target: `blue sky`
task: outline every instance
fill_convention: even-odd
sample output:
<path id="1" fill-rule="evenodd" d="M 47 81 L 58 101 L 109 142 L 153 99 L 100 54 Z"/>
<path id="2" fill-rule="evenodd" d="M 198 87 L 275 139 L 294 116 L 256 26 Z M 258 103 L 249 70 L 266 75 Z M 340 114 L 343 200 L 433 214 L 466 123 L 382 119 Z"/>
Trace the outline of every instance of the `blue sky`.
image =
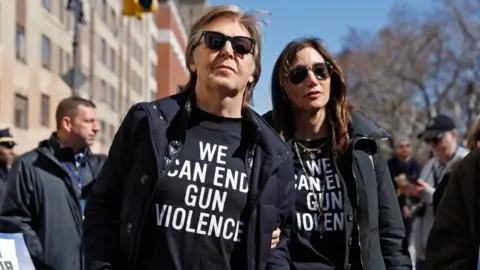
<path id="1" fill-rule="evenodd" d="M 342 40 L 347 34 L 350 27 L 373 32 L 379 29 L 386 24 L 390 10 L 395 4 L 408 5 L 415 8 L 424 9 L 430 5 L 429 0 L 318 0 L 234 0 L 209 0 L 209 5 L 224 4 L 235 4 L 244 9 L 263 9 L 271 12 L 268 25 L 264 30 L 264 45 L 262 55 L 262 71 L 261 78 L 254 91 L 254 98 L 255 110 L 262 114 L 271 108 L 270 95 L 270 78 L 274 62 L 285 45 L 293 39 L 303 36 L 317 36 L 321 38 L 327 43 L 330 50 L 335 53 L 342 51 Z"/>

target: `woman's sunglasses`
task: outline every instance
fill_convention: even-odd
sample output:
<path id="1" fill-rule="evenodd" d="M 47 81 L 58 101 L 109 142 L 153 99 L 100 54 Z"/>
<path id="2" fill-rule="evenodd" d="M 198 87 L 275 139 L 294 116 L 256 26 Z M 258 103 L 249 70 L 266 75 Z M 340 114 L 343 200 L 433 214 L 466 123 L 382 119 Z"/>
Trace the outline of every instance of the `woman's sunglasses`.
<path id="1" fill-rule="evenodd" d="M 299 84 L 305 80 L 305 79 L 308 75 L 309 70 L 311 70 L 317 78 L 319 80 L 324 80 L 330 77 L 333 69 L 331 64 L 327 62 L 323 62 L 325 63 L 316 63 L 311 66 L 313 67 L 309 67 L 305 65 L 300 65 L 293 68 L 287 73 L 287 75 L 290 80 L 293 84 Z"/>
<path id="2" fill-rule="evenodd" d="M 256 40 L 252 38 L 243 36 L 227 36 L 221 33 L 212 31 L 203 31 L 202 36 L 204 40 L 205 46 L 209 49 L 218 51 L 222 49 L 225 45 L 227 41 L 230 41 L 233 49 L 236 53 L 244 55 L 252 52 L 255 46 Z"/>

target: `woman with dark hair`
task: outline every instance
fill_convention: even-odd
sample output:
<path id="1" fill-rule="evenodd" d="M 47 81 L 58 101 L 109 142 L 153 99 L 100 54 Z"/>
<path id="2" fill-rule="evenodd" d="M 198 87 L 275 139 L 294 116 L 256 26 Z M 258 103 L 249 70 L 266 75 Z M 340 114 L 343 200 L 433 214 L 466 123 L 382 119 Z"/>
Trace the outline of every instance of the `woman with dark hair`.
<path id="1" fill-rule="evenodd" d="M 289 242 L 281 240 L 277 248 L 288 247 L 291 264 L 290 269 L 365 269 L 371 270 L 394 269 L 411 269 L 411 260 L 407 251 L 402 244 L 405 239 L 405 232 L 391 177 L 377 141 L 387 139 L 386 132 L 381 129 L 370 119 L 350 106 L 347 99 L 347 88 L 344 74 L 339 64 L 325 48 L 320 39 L 306 38 L 292 41 L 285 48 L 275 63 L 272 79 L 272 93 L 273 111 L 264 115 L 283 139 L 290 145 L 294 154 L 296 190 L 296 223 Z"/>

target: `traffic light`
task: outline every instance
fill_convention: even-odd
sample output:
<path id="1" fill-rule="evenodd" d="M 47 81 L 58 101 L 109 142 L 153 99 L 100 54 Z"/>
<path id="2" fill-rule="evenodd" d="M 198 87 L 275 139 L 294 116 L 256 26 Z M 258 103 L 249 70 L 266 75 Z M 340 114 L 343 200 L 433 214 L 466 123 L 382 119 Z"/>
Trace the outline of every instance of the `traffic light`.
<path id="1" fill-rule="evenodd" d="M 143 13 L 150 13 L 155 12 L 158 8 L 157 0 L 123 0 L 124 4 L 122 14 L 126 16 L 133 16 L 139 18 L 137 19 L 141 19 Z"/>
<path id="2" fill-rule="evenodd" d="M 141 19 L 142 15 L 142 8 L 139 3 L 139 0 L 126 0 L 122 1 L 124 2 L 122 13 L 123 15 L 128 16 L 133 16 L 138 18 Z"/>
<path id="3" fill-rule="evenodd" d="M 154 12 L 158 9 L 157 0 L 139 0 L 139 4 L 143 10 L 143 13 L 149 13 Z"/>

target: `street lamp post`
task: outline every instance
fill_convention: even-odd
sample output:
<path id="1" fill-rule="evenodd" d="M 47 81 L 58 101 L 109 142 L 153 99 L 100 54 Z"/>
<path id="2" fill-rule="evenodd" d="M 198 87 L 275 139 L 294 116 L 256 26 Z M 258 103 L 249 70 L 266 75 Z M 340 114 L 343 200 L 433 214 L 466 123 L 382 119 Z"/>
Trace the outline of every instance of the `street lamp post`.
<path id="1" fill-rule="evenodd" d="M 73 59 L 73 64 L 72 69 L 70 73 L 70 80 L 69 82 L 72 89 L 72 95 L 74 96 L 78 95 L 77 76 L 80 71 L 78 61 L 78 54 L 79 36 L 80 26 L 86 24 L 84 15 L 83 4 L 83 0 L 69 0 L 67 5 L 66 10 L 72 12 L 74 16 L 74 29 L 72 45 Z"/>

